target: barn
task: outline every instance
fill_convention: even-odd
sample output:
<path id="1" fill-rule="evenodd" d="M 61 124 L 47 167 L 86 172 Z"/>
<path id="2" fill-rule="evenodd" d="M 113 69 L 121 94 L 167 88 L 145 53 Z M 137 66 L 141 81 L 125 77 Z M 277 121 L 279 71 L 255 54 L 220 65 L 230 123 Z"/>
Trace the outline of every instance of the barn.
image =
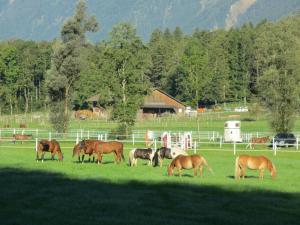
<path id="1" fill-rule="evenodd" d="M 147 96 L 145 97 L 143 106 L 140 109 L 140 113 L 144 115 L 160 115 L 164 113 L 179 114 L 184 113 L 186 106 L 186 105 L 182 103 L 178 100 L 171 96 L 165 92 L 159 89 L 155 88 L 156 89 L 152 89 L 151 93 Z M 87 102 L 92 102 L 92 103 L 94 107 L 98 105 L 98 100 L 100 97 L 99 93 L 87 99 Z"/>
<path id="2" fill-rule="evenodd" d="M 160 115 L 164 113 L 173 113 L 177 114 L 184 113 L 186 106 L 186 105 L 182 103 L 178 100 L 161 90 L 156 88 L 156 89 L 151 90 L 153 91 L 149 95 L 145 97 L 144 104 L 141 108 L 141 112 L 144 114 L 153 114 Z"/>

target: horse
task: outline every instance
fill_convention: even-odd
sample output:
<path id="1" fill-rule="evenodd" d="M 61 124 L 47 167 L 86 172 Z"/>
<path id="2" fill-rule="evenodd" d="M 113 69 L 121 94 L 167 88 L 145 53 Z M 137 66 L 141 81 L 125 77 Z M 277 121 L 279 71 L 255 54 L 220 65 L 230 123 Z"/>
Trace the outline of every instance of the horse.
<path id="1" fill-rule="evenodd" d="M 98 164 L 102 162 L 102 154 L 114 153 L 115 155 L 115 163 L 120 163 L 122 159 L 124 162 L 125 160 L 123 152 L 123 147 L 124 149 L 123 143 L 116 141 L 108 141 L 110 142 L 106 142 L 98 143 L 96 146 L 96 153 L 98 157 L 97 160 Z"/>
<path id="2" fill-rule="evenodd" d="M 202 178 L 203 174 L 203 168 L 204 166 L 208 168 L 208 169 L 213 175 L 213 172 L 211 168 L 209 166 L 205 158 L 202 156 L 194 154 L 194 155 L 187 156 L 181 155 L 178 156 L 174 159 L 172 161 L 169 165 L 167 170 L 168 174 L 168 176 L 172 176 L 174 168 L 175 168 L 178 170 L 178 174 L 181 178 L 181 170 L 184 169 L 194 169 L 194 176 L 197 176 L 197 170 L 199 170 L 199 174 Z"/>
<path id="3" fill-rule="evenodd" d="M 169 159 L 173 159 L 175 158 L 179 155 L 188 155 L 186 151 L 179 148 L 180 147 L 176 147 L 170 148 L 162 147 L 156 150 L 153 160 L 154 162 L 154 166 L 157 166 L 159 162 L 160 166 L 161 168 L 162 166 L 164 157 L 165 158 Z"/>
<path id="4" fill-rule="evenodd" d="M 149 160 L 148 166 L 152 165 L 152 161 L 156 151 L 151 149 L 152 148 L 143 149 L 133 148 L 129 153 L 129 166 L 134 167 L 132 166 L 137 166 L 137 160 L 138 158 L 146 160 Z"/>
<path id="5" fill-rule="evenodd" d="M 115 163 L 117 163 L 121 162 L 121 160 L 125 161 L 125 159 L 123 153 L 123 143 L 116 141 L 111 141 L 107 142 L 97 141 L 92 142 L 88 140 L 83 140 L 81 143 L 81 147 L 85 149 L 85 152 L 89 152 L 92 154 L 96 154 L 97 156 L 97 162 L 98 164 L 102 162 L 102 154 L 114 153 L 115 155 Z"/>
<path id="6" fill-rule="evenodd" d="M 263 156 L 253 156 L 245 155 L 241 155 L 237 157 L 236 156 L 235 165 L 235 179 L 240 179 L 241 175 L 244 180 L 246 173 L 246 168 L 254 170 L 259 170 L 259 178 L 263 180 L 264 174 L 264 170 L 267 169 L 270 171 L 270 174 L 273 179 L 276 175 L 276 170 L 275 166 L 267 157 Z"/>
<path id="7" fill-rule="evenodd" d="M 46 152 L 50 152 L 51 154 L 51 159 L 54 160 L 54 157 L 57 152 L 59 161 L 61 161 L 63 160 L 63 156 L 59 143 L 54 139 L 50 141 L 46 140 L 43 140 L 39 141 L 37 148 L 36 158 L 37 162 L 40 160 L 40 154 L 41 156 L 42 163 L 44 160 L 44 156 Z"/>
<path id="8" fill-rule="evenodd" d="M 33 139 L 31 138 L 33 137 L 32 134 L 27 135 L 29 134 L 14 134 L 13 137 L 12 143 L 13 142 L 15 145 L 17 139 L 18 140 L 22 140 L 21 142 L 23 145 L 23 140 Z"/>
<path id="9" fill-rule="evenodd" d="M 95 155 L 94 157 L 96 146 L 97 143 L 101 143 L 103 141 L 93 140 L 84 140 L 84 142 L 80 142 L 74 146 L 73 150 L 73 154 L 72 156 L 73 158 L 76 154 L 78 157 L 78 161 L 83 163 L 84 162 L 84 158 L 85 154 L 89 155 L 89 161 L 90 163 L 90 158 L 92 154 L 93 156 L 93 161 L 94 163 Z"/>
<path id="10" fill-rule="evenodd" d="M 264 144 L 270 141 L 270 140 L 269 136 L 265 136 L 267 137 L 253 137 L 251 138 L 249 143 L 246 147 L 246 150 L 249 146 L 251 148 L 249 149 L 254 149 L 256 143 L 257 144 Z"/>

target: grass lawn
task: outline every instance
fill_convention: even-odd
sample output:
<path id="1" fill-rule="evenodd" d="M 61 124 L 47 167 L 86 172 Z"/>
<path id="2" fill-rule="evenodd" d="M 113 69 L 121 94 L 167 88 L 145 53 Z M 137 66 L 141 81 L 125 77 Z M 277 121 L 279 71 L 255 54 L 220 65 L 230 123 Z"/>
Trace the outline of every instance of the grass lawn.
<path id="1" fill-rule="evenodd" d="M 105 155 L 102 166 L 92 163 L 79 164 L 72 157 L 72 143 L 63 143 L 64 162 L 53 161 L 47 160 L 43 163 L 35 161 L 34 143 L 16 144 L 0 143 L 0 207 L 0 224 L 36 224 L 40 225 L 47 224 L 158 224 L 250 224 L 300 224 L 300 152 L 295 151 L 291 152 L 280 150 L 275 157 L 270 150 L 264 149 L 247 154 L 263 154 L 269 157 L 275 164 L 278 171 L 278 176 L 274 181 L 266 170 L 264 181 L 258 180 L 258 171 L 248 171 L 247 179 L 238 181 L 233 179 L 234 163 L 234 157 L 230 146 L 216 151 L 209 151 L 201 150 L 197 152 L 205 157 L 216 174 L 212 175 L 205 169 L 203 178 L 193 177 L 193 171 L 185 171 L 182 178 L 177 176 L 171 177 L 166 176 L 166 166 L 171 161 L 165 160 L 162 168 L 147 167 L 146 162 L 139 160 L 137 168 L 131 168 L 127 165 L 128 151 L 133 145 L 126 145 L 125 155 L 126 161 L 118 165 L 114 165 L 112 155 Z M 239 149 L 238 154 L 246 150 Z M 46 154 L 47 159 L 51 156 Z"/>

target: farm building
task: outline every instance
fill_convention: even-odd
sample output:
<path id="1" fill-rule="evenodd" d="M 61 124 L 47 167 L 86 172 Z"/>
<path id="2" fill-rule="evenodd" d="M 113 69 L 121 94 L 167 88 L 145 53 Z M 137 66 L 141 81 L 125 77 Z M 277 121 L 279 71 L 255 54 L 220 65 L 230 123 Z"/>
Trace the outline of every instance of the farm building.
<path id="1" fill-rule="evenodd" d="M 161 90 L 157 89 L 153 89 L 150 95 L 146 96 L 144 101 L 144 105 L 141 108 L 141 112 L 144 114 L 155 114 L 159 115 L 165 113 L 184 113 L 186 106 L 186 105 L 182 103 L 178 100 L 166 93 Z"/>
<path id="2" fill-rule="evenodd" d="M 153 89 L 150 95 L 146 96 L 144 101 L 144 105 L 140 108 L 140 113 L 144 115 L 160 115 L 164 113 L 184 113 L 186 106 L 186 105 L 182 103 L 178 100 L 161 90 L 157 89 Z M 99 98 L 101 98 L 99 94 L 87 98 L 87 102 L 92 102 L 94 107 L 96 106 Z"/>

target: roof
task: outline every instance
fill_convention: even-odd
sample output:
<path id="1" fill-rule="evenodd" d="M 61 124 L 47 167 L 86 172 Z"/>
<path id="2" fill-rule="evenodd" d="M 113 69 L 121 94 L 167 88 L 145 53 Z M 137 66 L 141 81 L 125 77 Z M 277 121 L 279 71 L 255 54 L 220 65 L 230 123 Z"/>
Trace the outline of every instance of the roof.
<path id="1" fill-rule="evenodd" d="M 100 97 L 100 94 L 96 94 L 96 95 L 90 97 L 85 101 L 90 102 L 98 102 Z"/>
<path id="2" fill-rule="evenodd" d="M 181 104 L 186 107 L 187 105 L 183 103 L 177 99 L 165 92 L 157 88 L 153 88 L 152 91 L 155 91 L 156 90 L 167 96 L 180 104 Z"/>

